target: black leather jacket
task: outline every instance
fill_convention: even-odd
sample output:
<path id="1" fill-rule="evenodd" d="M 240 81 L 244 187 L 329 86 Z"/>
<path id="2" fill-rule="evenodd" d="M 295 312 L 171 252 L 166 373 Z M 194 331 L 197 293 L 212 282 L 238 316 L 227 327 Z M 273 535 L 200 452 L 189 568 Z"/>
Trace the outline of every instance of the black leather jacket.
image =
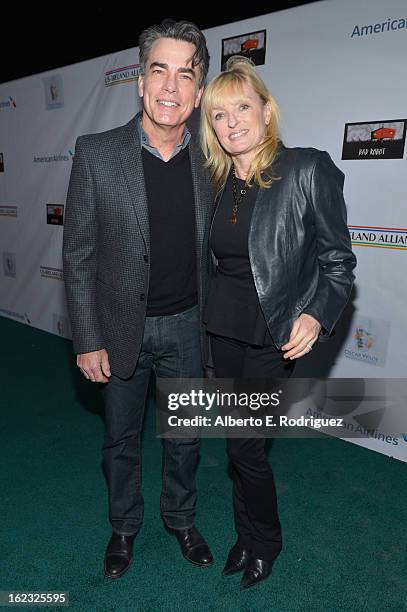
<path id="1" fill-rule="evenodd" d="M 354 278 L 353 270 L 356 264 L 356 258 L 351 249 L 351 242 L 346 221 L 346 207 L 343 197 L 344 175 L 334 164 L 328 153 L 311 148 L 288 148 L 281 144 L 271 175 L 279 178 L 268 188 L 259 190 L 252 217 L 249 235 L 249 256 L 254 281 L 261 307 L 274 342 L 278 348 L 288 341 L 293 323 L 301 313 L 310 314 L 322 324 L 322 335 L 330 335 L 349 298 Z M 216 273 L 216 259 L 212 253 L 213 268 L 211 274 Z"/>

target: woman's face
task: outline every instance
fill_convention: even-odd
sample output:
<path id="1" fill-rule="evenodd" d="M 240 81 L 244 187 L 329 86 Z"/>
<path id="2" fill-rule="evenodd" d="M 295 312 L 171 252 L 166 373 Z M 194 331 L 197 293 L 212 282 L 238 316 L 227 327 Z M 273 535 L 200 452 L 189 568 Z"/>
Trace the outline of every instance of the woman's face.
<path id="1" fill-rule="evenodd" d="M 225 92 L 221 101 L 211 112 L 211 123 L 221 146 L 233 157 L 240 155 L 254 157 L 256 149 L 263 139 L 267 125 L 271 117 L 271 111 L 269 103 L 264 104 L 259 96 L 250 84 L 243 83 L 240 92 Z"/>

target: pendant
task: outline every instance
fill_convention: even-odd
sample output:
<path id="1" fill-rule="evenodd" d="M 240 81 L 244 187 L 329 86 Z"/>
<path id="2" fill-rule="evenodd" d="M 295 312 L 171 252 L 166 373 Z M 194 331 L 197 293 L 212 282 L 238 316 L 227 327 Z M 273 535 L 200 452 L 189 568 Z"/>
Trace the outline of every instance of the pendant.
<path id="1" fill-rule="evenodd" d="M 234 213 L 233 211 L 232 216 L 229 220 L 230 223 L 234 225 L 235 224 L 237 223 L 237 217 L 235 211 Z"/>

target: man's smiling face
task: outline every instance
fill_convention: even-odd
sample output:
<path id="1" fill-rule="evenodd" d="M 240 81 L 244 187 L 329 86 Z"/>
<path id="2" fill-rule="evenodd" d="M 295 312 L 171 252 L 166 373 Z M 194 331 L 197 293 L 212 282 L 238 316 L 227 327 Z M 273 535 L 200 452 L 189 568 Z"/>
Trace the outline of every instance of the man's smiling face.
<path id="1" fill-rule="evenodd" d="M 161 38 L 153 43 L 146 63 L 145 74 L 139 77 L 139 93 L 143 100 L 143 122 L 144 126 L 176 128 L 184 125 L 192 113 L 199 105 L 203 89 L 199 89 L 199 65 L 193 68 L 191 62 L 195 49 L 194 44 L 169 38 Z"/>

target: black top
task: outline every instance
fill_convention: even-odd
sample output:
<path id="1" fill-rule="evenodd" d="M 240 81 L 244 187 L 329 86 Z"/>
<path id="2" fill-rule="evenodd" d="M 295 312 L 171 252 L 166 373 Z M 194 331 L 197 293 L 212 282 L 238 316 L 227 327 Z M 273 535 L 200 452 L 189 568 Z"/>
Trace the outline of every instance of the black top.
<path id="1" fill-rule="evenodd" d="M 179 313 L 197 304 L 197 281 L 194 196 L 188 146 L 166 162 L 142 148 L 142 156 L 148 203 L 150 236 L 150 272 L 147 308 L 147 316 L 159 316 Z"/>
<path id="2" fill-rule="evenodd" d="M 210 240 L 210 245 L 213 252 L 218 261 L 216 276 L 212 279 L 205 316 L 208 332 L 214 334 L 235 339 L 258 346 L 263 346 L 268 330 L 259 302 L 253 279 L 249 258 L 248 241 L 251 219 L 258 191 L 258 186 L 245 187 L 245 181 L 237 179 L 237 194 L 244 187 L 247 191 L 238 207 L 236 224 L 230 224 L 234 204 L 231 175 L 227 181 L 223 194 L 216 210 L 212 225 Z"/>

